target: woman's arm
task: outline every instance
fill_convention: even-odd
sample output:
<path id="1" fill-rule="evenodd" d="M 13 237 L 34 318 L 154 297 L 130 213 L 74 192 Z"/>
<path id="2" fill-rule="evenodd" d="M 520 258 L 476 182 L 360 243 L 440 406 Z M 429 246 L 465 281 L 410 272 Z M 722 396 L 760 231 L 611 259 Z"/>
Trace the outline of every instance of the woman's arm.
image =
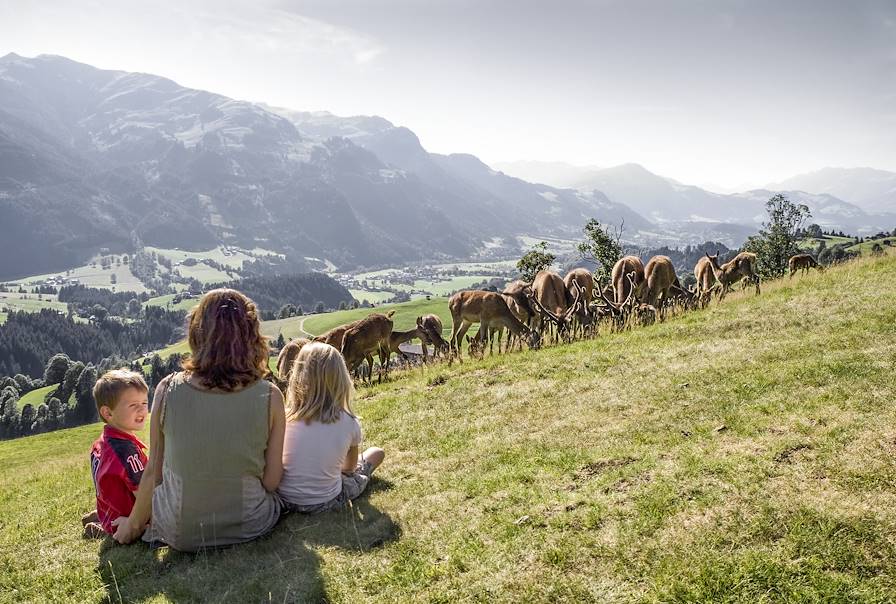
<path id="1" fill-rule="evenodd" d="M 151 414 L 150 429 L 150 455 L 142 476 L 136 495 L 135 503 L 129 516 L 116 518 L 112 523 L 116 528 L 114 539 L 118 542 L 124 544 L 133 542 L 143 533 L 151 517 L 152 499 L 153 490 L 162 480 L 162 470 L 164 455 L 164 439 L 161 429 L 161 423 L 165 402 L 165 393 L 168 383 L 167 377 L 158 384 L 154 396 L 155 406 Z"/>
<path id="2" fill-rule="evenodd" d="M 285 432 L 285 410 L 282 395 L 279 389 L 272 385 L 270 400 L 270 431 L 265 456 L 265 466 L 262 479 L 263 486 L 269 492 L 275 491 L 280 484 L 283 474 L 283 451 Z"/>

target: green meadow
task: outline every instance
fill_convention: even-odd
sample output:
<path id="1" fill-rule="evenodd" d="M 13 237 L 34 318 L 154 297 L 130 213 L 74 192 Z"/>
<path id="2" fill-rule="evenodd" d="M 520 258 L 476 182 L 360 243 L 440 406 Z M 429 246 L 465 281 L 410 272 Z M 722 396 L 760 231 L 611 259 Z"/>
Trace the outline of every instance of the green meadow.
<path id="1" fill-rule="evenodd" d="M 737 293 L 718 304 L 652 325 L 566 345 L 396 373 L 384 384 L 360 389 L 355 406 L 364 424 L 366 443 L 385 447 L 387 458 L 368 492 L 346 511 L 315 516 L 287 515 L 271 535 L 241 546 L 197 554 L 82 539 L 79 517 L 95 505 L 86 452 L 101 428 L 98 424 L 0 443 L 0 600 L 11 602 L 771 602 L 892 602 L 896 587 L 896 416 L 892 375 L 896 356 L 896 256 L 845 263 L 826 272 L 764 284 L 762 296 Z M 445 301 L 397 307 L 396 327 Z M 314 317 L 313 333 L 327 328 L 337 317 Z"/>

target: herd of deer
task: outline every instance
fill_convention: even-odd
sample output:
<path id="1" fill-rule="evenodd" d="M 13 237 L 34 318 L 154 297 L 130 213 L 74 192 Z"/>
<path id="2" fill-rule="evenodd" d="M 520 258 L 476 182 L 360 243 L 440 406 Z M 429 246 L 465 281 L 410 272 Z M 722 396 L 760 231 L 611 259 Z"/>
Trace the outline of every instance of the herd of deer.
<path id="1" fill-rule="evenodd" d="M 720 266 L 717 253 L 700 258 L 694 269 L 696 284 L 687 290 L 680 284 L 671 261 L 667 256 L 654 256 L 644 265 L 639 257 L 628 255 L 617 261 L 612 270 L 610 283 L 602 289 L 596 288 L 591 272 L 582 268 L 573 269 L 564 277 L 550 270 L 539 271 L 531 283 L 513 281 L 501 292 L 472 290 L 459 292 L 450 297 L 448 304 L 452 319 L 452 328 L 448 341 L 442 337 L 443 327 L 441 319 L 433 314 L 417 317 L 415 329 L 394 332 L 392 318 L 394 311 L 385 314 L 373 313 L 359 320 L 336 327 L 314 338 L 341 350 L 349 370 L 354 373 L 366 359 L 368 380 L 372 372 L 374 354 L 378 355 L 382 371 L 387 373 L 392 353 L 408 358 L 399 346 L 416 338 L 421 341 L 424 364 L 428 355 L 427 345 L 433 348 L 432 358 L 461 359 L 460 348 L 465 336 L 470 355 L 482 358 L 487 344 L 492 353 L 496 341 L 500 354 L 504 329 L 508 331 L 504 352 L 525 344 L 536 349 L 547 339 L 566 342 L 591 335 L 600 321 L 606 319 L 619 328 L 633 320 L 648 323 L 661 319 L 668 309 L 676 306 L 687 309 L 705 306 L 715 294 L 722 299 L 734 284 L 754 285 L 756 294 L 760 293 L 755 254 L 743 251 Z M 278 374 L 283 380 L 304 340 L 289 342 L 278 356 Z M 823 269 L 809 254 L 797 254 L 789 260 L 790 277 L 798 270 Z M 480 324 L 477 335 L 471 338 L 465 334 L 474 323 Z"/>

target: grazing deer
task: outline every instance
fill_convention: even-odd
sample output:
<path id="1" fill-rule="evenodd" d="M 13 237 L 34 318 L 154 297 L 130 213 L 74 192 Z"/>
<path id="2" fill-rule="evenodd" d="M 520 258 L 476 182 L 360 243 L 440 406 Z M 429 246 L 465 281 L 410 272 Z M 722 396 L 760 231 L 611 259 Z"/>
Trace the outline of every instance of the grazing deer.
<path id="1" fill-rule="evenodd" d="M 531 328 L 536 314 L 536 312 L 530 299 L 531 292 L 531 284 L 525 282 L 520 280 L 516 280 L 509 283 L 501 293 L 511 312 L 515 315 L 517 319 Z M 523 345 L 513 334 L 508 334 L 506 347 L 505 350 L 508 351 L 518 343 L 521 350 Z M 499 353 L 500 351 L 500 340 L 499 342 Z"/>
<path id="2" fill-rule="evenodd" d="M 276 366 L 277 368 L 278 387 L 285 388 L 288 383 L 294 361 L 302 347 L 311 341 L 302 337 L 285 344 L 279 353 Z"/>
<path id="3" fill-rule="evenodd" d="M 740 252 L 732 259 L 720 266 L 717 257 L 712 257 L 707 254 L 704 255 L 709 259 L 715 277 L 718 282 L 715 287 L 720 288 L 720 300 L 731 290 L 731 285 L 743 280 L 747 283 L 754 283 L 756 296 L 760 294 L 760 282 L 755 270 L 756 254 L 751 252 Z"/>
<path id="4" fill-rule="evenodd" d="M 387 373 L 393 352 L 407 362 L 410 358 L 400 349 L 400 345 L 410 341 L 417 337 L 422 340 L 427 336 L 419 326 L 413 329 L 405 331 L 392 331 L 389 336 L 386 342 L 380 346 L 379 353 L 380 362 Z"/>
<path id="5" fill-rule="evenodd" d="M 567 300 L 572 305 L 578 291 L 581 298 L 579 303 L 575 304 L 573 332 L 574 336 L 581 332 L 583 337 L 593 324 L 593 318 L 590 311 L 591 305 L 593 301 L 595 285 L 592 273 L 585 268 L 574 268 L 564 278 L 564 282 L 567 292 Z"/>
<path id="6" fill-rule="evenodd" d="M 373 364 L 373 353 L 377 353 L 384 345 L 388 346 L 388 342 L 393 326 L 392 318 L 394 310 L 387 314 L 373 313 L 357 322 L 344 333 L 341 351 L 350 372 L 354 371 L 366 359 L 370 369 L 368 375 L 368 382 L 372 374 Z M 382 374 L 380 374 L 380 382 L 382 379 Z"/>
<path id="7" fill-rule="evenodd" d="M 551 271 L 543 270 L 538 273 L 533 281 L 530 299 L 537 310 L 535 324 L 540 327 L 546 318 L 551 320 L 556 329 L 556 336 L 558 340 L 566 337 L 569 331 L 570 318 L 575 311 L 581 296 L 581 291 L 577 288 L 575 300 L 570 306 L 566 287 L 559 275 Z"/>
<path id="8" fill-rule="evenodd" d="M 621 258 L 614 264 L 611 275 L 611 280 L 613 291 L 614 302 L 619 305 L 630 298 L 630 294 L 632 286 L 636 290 L 635 298 L 639 298 L 640 290 L 643 286 L 645 279 L 645 271 L 643 263 L 638 256 L 628 255 Z M 631 278 L 626 278 L 631 274 Z"/>
<path id="9" fill-rule="evenodd" d="M 416 322 L 417 327 L 421 332 L 420 338 L 424 364 L 427 360 L 427 344 L 433 345 L 433 360 L 439 352 L 446 357 L 450 349 L 449 343 L 442 337 L 443 325 L 441 320 L 436 314 L 429 314 L 423 316 L 417 317 Z"/>
<path id="10" fill-rule="evenodd" d="M 479 339 L 486 337 L 491 326 L 504 326 L 514 335 L 523 337 L 530 348 L 538 348 L 540 341 L 540 334 L 523 323 L 513 314 L 501 294 L 484 291 L 469 290 L 456 293 L 449 300 L 449 307 L 452 317 L 452 331 L 449 341 L 452 353 L 450 360 L 456 356 L 461 362 L 460 345 L 470 326 L 474 323 L 479 323 Z"/>
<path id="11" fill-rule="evenodd" d="M 673 286 L 677 286 L 678 290 L 682 290 L 671 261 L 667 256 L 657 255 L 649 260 L 645 268 L 645 293 L 642 300 L 650 305 L 660 308 L 664 302 L 670 298 Z"/>
<path id="12" fill-rule="evenodd" d="M 808 273 L 810 269 L 815 268 L 820 272 L 824 272 L 824 267 L 816 262 L 816 261 L 810 254 L 796 254 L 790 258 L 788 262 L 789 272 L 789 278 L 792 278 L 797 271 Z"/>
<path id="13" fill-rule="evenodd" d="M 608 296 L 609 292 L 605 290 L 600 290 L 600 296 L 604 303 L 599 312 L 602 317 L 606 316 L 611 318 L 618 328 L 625 324 L 628 314 L 632 307 L 635 300 L 636 288 L 634 282 L 635 270 L 624 275 L 622 280 L 626 285 L 619 284 L 619 286 L 614 288 L 615 292 L 627 291 L 626 299 L 620 301 L 610 300 Z M 616 266 L 620 266 L 618 261 L 614 268 L 614 274 L 616 271 Z"/>
<path id="14" fill-rule="evenodd" d="M 714 256 L 705 255 L 698 260 L 694 268 L 694 275 L 696 279 L 696 288 L 695 293 L 700 305 L 704 306 L 709 302 L 716 280 L 712 263 L 717 261 L 719 253 L 718 250 Z"/>

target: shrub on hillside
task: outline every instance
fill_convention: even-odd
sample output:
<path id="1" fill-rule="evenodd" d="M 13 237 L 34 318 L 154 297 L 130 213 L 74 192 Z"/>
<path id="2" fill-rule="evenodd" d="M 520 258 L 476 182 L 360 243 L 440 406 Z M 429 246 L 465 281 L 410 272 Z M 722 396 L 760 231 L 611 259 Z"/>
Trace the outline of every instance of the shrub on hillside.
<path id="1" fill-rule="evenodd" d="M 776 194 L 765 203 L 769 220 L 762 225 L 759 234 L 749 238 L 744 246 L 743 250 L 757 253 L 757 271 L 761 279 L 769 279 L 781 277 L 787 272 L 789 259 L 800 251 L 798 245 L 803 223 L 812 216 L 807 205 L 792 203 L 784 194 Z"/>

